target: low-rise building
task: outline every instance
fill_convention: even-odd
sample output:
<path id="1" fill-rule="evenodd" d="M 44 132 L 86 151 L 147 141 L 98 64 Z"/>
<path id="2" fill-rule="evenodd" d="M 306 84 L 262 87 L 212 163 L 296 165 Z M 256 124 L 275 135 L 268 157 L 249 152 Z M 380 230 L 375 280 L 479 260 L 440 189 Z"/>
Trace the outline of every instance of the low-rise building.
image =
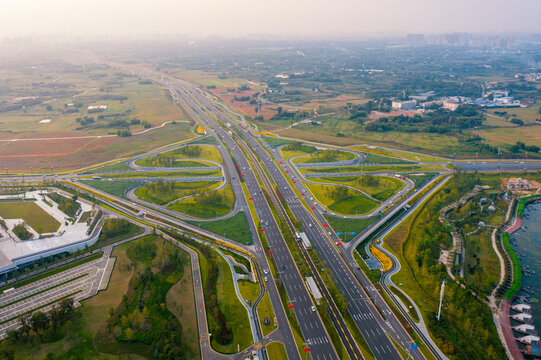
<path id="1" fill-rule="evenodd" d="M 395 110 L 409 110 L 416 109 L 417 105 L 417 104 L 416 100 L 410 100 L 408 101 L 392 101 L 392 109 Z"/>
<path id="2" fill-rule="evenodd" d="M 459 102 L 453 99 L 446 99 L 445 101 L 444 99 L 442 106 L 443 108 L 451 111 L 455 111 L 459 106 L 460 105 Z"/>
<path id="3" fill-rule="evenodd" d="M 0 225 L 0 274 L 7 273 L 27 264 L 53 255 L 76 252 L 94 244 L 100 236 L 103 219 L 92 219 L 90 215 L 87 221 L 82 218 L 92 212 L 92 205 L 78 200 L 80 209 L 74 217 L 69 217 L 61 211 L 53 200 L 46 198 L 46 194 L 38 191 L 24 193 L 24 198 L 39 207 L 60 224 L 59 228 L 53 233 L 40 236 L 38 229 L 33 229 L 26 223 L 25 227 L 34 235 L 28 240 L 22 240 L 12 231 L 15 224 L 23 223 L 23 219 L 1 219 L 4 225 Z M 15 201 L 11 195 L 1 195 L 0 199 L 4 201 Z"/>
<path id="4" fill-rule="evenodd" d="M 537 187 L 533 186 L 530 182 L 521 178 L 510 178 L 507 183 L 507 189 L 510 191 L 532 191 L 537 190 Z"/>

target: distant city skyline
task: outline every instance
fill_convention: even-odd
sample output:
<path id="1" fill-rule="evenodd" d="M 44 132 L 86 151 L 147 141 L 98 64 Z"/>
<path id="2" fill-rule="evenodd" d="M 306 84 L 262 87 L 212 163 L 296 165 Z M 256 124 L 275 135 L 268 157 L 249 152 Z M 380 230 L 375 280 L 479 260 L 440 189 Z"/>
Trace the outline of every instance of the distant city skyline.
<path id="1" fill-rule="evenodd" d="M 61 34 L 80 36 L 190 35 L 195 36 L 221 35 L 231 37 L 253 36 L 258 33 L 276 36 L 344 37 L 351 36 L 390 36 L 411 33 L 431 34 L 457 32 L 484 33 L 532 33 L 541 32 L 541 21 L 537 18 L 541 12 L 541 0 L 518 0 L 514 2 L 499 0 L 458 0 L 451 2 L 428 0 L 413 0 L 402 2 L 391 0 L 370 1 L 362 0 L 279 0 L 262 2 L 254 0 L 202 0 L 196 1 L 174 0 L 96 0 L 89 2 L 62 0 L 2 0 L 0 4 L 0 37 Z"/>

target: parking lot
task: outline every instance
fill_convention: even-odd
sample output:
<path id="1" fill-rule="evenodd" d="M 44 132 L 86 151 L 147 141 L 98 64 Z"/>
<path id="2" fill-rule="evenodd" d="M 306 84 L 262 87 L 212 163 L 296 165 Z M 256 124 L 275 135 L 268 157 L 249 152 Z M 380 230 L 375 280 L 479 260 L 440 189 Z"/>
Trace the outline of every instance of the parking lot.
<path id="1" fill-rule="evenodd" d="M 61 272 L 20 287 L 7 289 L 0 296 L 0 339 L 5 338 L 10 330 L 18 328 L 20 324 L 19 317 L 24 314 L 30 314 L 34 311 L 39 310 L 45 312 L 50 311 L 58 301 L 68 297 L 73 297 L 76 308 L 80 301 L 97 294 L 98 290 L 105 288 L 111 274 L 111 270 L 115 260 L 109 257 L 110 252 L 105 252 L 103 257 Z"/>

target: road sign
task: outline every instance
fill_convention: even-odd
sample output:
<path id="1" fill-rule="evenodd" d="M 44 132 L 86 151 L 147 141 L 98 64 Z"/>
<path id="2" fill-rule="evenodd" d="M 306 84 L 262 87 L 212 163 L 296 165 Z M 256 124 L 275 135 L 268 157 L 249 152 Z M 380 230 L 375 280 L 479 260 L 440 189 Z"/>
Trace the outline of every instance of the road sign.
<path id="1" fill-rule="evenodd" d="M 253 198 L 251 197 L 249 197 L 249 200 L 253 200 Z"/>
<path id="2" fill-rule="evenodd" d="M 418 344 L 412 344 L 411 349 L 413 350 L 417 350 L 418 348 Z"/>
<path id="3" fill-rule="evenodd" d="M 290 308 L 294 308 L 294 304 L 290 304 L 289 303 L 288 308 L 292 309 Z"/>
<path id="4" fill-rule="evenodd" d="M 264 229 L 262 228 L 261 227 L 260 232 L 264 232 Z"/>
<path id="5" fill-rule="evenodd" d="M 328 224 L 325 224 L 322 226 L 327 227 L 328 227 Z"/>
<path id="6" fill-rule="evenodd" d="M 307 347 L 303 349 L 305 353 L 306 352 L 309 352 L 311 349 L 308 347 Z"/>
<path id="7" fill-rule="evenodd" d="M 314 207 L 313 205 L 312 209 L 316 209 L 315 205 Z"/>
<path id="8" fill-rule="evenodd" d="M 268 251 L 269 254 L 273 254 L 273 251 L 271 250 Z"/>
<path id="9" fill-rule="evenodd" d="M 355 235 L 357 233 L 355 232 L 351 232 L 351 235 Z"/>
<path id="10" fill-rule="evenodd" d="M 297 181 L 293 181 L 294 185 L 296 182 Z"/>
<path id="11" fill-rule="evenodd" d="M 336 232 L 336 235 L 341 235 L 341 232 Z"/>

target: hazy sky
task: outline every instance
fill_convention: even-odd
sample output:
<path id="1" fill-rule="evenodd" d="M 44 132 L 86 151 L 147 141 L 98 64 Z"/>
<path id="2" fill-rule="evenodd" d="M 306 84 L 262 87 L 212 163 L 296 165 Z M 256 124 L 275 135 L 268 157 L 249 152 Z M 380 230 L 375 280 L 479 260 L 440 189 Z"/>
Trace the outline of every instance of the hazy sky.
<path id="1" fill-rule="evenodd" d="M 495 32 L 541 32 L 541 0 L 309 0 L 86 0 L 0 0 L 0 36 L 13 36 L 33 34 L 43 35 L 61 33 L 76 35 L 174 34 L 243 36 L 257 34 L 330 36 L 391 34 L 412 32 L 435 33 L 461 31 L 482 33 Z"/>

